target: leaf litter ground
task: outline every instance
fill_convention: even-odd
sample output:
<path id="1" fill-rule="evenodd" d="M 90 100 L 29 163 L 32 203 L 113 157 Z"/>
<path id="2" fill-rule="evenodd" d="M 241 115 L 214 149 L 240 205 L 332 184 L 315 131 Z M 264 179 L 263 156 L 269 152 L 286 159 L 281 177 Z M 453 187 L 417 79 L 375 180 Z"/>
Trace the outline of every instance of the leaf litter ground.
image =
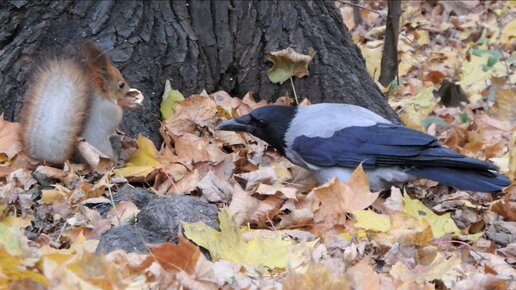
<path id="1" fill-rule="evenodd" d="M 347 183 L 334 180 L 317 187 L 309 173 L 281 157 L 263 142 L 249 135 L 214 130 L 219 121 L 244 114 L 267 103 L 254 101 L 250 93 L 241 99 L 231 97 L 225 92 L 203 93 L 186 98 L 168 87 L 171 98 L 163 103 L 161 111 L 165 117 L 160 129 L 165 143 L 158 149 L 144 136 L 123 143 L 124 164 L 113 170 L 93 172 L 81 165 L 67 164 L 62 169 L 36 164 L 19 154 L 18 124 L 0 120 L 0 191 L 2 219 L 0 225 L 0 283 L 2 287 L 31 289 L 54 288 L 123 289 L 128 288 L 265 289 L 515 289 L 516 266 L 516 185 L 510 186 L 499 196 L 453 190 L 424 179 L 401 188 L 392 188 L 389 194 L 370 192 L 362 168 L 358 168 Z M 516 171 L 514 72 L 516 23 L 514 2 L 480 3 L 476 1 L 452 1 L 436 4 L 404 1 L 400 41 L 400 82 L 383 89 L 390 97 L 390 102 L 408 126 L 434 135 L 449 147 L 468 156 L 492 161 L 513 179 Z M 113 194 L 128 181 L 148 188 L 158 195 L 190 194 L 219 205 L 220 232 L 200 223 L 183 223 L 184 235 L 177 244 L 166 243 L 149 246 L 149 254 L 126 253 L 120 250 L 104 255 L 94 254 L 100 235 L 113 226 L 131 223 L 139 210 L 130 200 L 119 203 L 104 217 L 86 204 L 111 203 Z M 361 13 L 367 28 L 353 26 L 351 5 L 339 4 L 344 21 L 353 32 L 354 41 L 360 46 L 371 75 L 378 79 L 385 8 L 372 2 Z M 283 96 L 275 103 L 290 104 L 292 100 Z M 206 258 L 198 246 L 208 250 L 211 259 Z M 464 99 L 470 103 L 457 106 Z"/>

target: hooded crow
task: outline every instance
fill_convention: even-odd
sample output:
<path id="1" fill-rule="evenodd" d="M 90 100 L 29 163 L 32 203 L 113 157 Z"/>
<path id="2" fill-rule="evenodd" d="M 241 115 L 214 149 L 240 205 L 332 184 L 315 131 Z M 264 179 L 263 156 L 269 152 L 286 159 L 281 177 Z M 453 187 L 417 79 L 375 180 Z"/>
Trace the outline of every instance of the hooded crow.
<path id="1" fill-rule="evenodd" d="M 335 176 L 345 182 L 361 162 L 368 177 L 371 189 L 377 191 L 418 178 L 430 179 L 446 185 L 469 191 L 490 192 L 498 192 L 511 183 L 510 179 L 496 172 L 497 167 L 489 163 L 462 155 L 442 146 L 436 138 L 421 132 L 392 122 L 365 108 L 353 105 L 322 103 L 302 107 L 271 105 L 258 108 L 248 114 L 232 120 L 225 121 L 218 126 L 219 130 L 247 132 L 267 142 L 292 162 L 313 172 L 319 183 L 323 183 Z"/>

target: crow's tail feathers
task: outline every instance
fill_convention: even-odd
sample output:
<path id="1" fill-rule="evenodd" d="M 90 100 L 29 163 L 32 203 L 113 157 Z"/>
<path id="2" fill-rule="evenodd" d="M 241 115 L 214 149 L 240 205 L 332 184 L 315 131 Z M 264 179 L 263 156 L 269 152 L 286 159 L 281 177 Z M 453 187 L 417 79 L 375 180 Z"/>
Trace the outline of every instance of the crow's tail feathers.
<path id="1" fill-rule="evenodd" d="M 408 173 L 420 178 L 430 179 L 449 186 L 464 190 L 482 192 L 499 192 L 506 186 L 511 185 L 511 180 L 505 176 L 487 169 L 484 170 L 480 169 L 467 169 L 443 167 L 420 167 L 418 168 L 414 168 L 408 171 Z"/>

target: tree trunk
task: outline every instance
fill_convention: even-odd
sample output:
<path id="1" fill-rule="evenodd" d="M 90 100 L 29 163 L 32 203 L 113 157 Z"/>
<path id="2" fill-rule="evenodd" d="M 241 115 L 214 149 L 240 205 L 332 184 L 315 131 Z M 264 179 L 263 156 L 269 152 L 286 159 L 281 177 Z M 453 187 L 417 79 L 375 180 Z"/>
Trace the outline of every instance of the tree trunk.
<path id="1" fill-rule="evenodd" d="M 8 120 L 17 120 L 30 68 L 35 58 L 53 52 L 58 55 L 61 47 L 79 43 L 84 39 L 95 39 L 122 72 L 132 87 L 140 89 L 146 97 L 143 110 L 126 113 L 121 129 L 131 135 L 142 133 L 159 142 L 159 108 L 165 80 L 171 79 L 172 86 L 187 96 L 205 89 L 209 92 L 224 90 L 235 96 L 242 96 L 250 90 L 263 99 L 271 100 L 287 93 L 292 96 L 290 82 L 278 85 L 269 82 L 266 73 L 270 65 L 266 62 L 265 53 L 290 47 L 305 54 L 311 46 L 317 53 L 310 67 L 310 77 L 293 80 L 299 97 L 307 97 L 313 102 L 343 102 L 362 105 L 392 120 L 397 120 L 397 115 L 385 102 L 381 93 L 365 69 L 365 63 L 357 47 L 353 43 L 332 1 L 139 1 L 43 1 L 11 0 L 0 2 L 0 109 Z"/>

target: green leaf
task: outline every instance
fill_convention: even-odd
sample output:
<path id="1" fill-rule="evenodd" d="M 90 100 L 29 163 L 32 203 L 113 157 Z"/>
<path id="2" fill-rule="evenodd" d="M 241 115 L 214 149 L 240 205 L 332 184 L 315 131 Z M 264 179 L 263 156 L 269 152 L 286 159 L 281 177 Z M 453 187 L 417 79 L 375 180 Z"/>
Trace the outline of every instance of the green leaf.
<path id="1" fill-rule="evenodd" d="M 483 55 L 483 54 L 487 52 L 488 51 L 484 49 L 480 49 L 477 48 L 473 49 L 472 50 L 472 54 L 476 56 L 480 56 L 479 57 Z"/>
<path id="2" fill-rule="evenodd" d="M 431 124 L 433 123 L 440 126 L 447 128 L 449 127 L 449 123 L 442 119 L 442 118 L 435 116 L 430 116 L 421 121 L 421 125 L 425 127 L 427 127 Z"/>
<path id="3" fill-rule="evenodd" d="M 436 101 L 433 94 L 433 88 L 431 87 L 426 87 L 428 88 L 424 88 L 412 99 L 411 103 L 415 104 L 421 107 L 429 107 L 433 105 L 435 105 Z"/>
<path id="4" fill-rule="evenodd" d="M 490 56 L 487 61 L 487 65 L 491 67 L 493 66 L 501 59 L 502 55 L 499 51 L 495 51 L 491 50 L 489 51 L 490 55 Z"/>
<path id="5" fill-rule="evenodd" d="M 466 123 L 470 121 L 468 114 L 465 112 L 463 112 L 458 115 L 458 116 L 461 123 Z"/>

